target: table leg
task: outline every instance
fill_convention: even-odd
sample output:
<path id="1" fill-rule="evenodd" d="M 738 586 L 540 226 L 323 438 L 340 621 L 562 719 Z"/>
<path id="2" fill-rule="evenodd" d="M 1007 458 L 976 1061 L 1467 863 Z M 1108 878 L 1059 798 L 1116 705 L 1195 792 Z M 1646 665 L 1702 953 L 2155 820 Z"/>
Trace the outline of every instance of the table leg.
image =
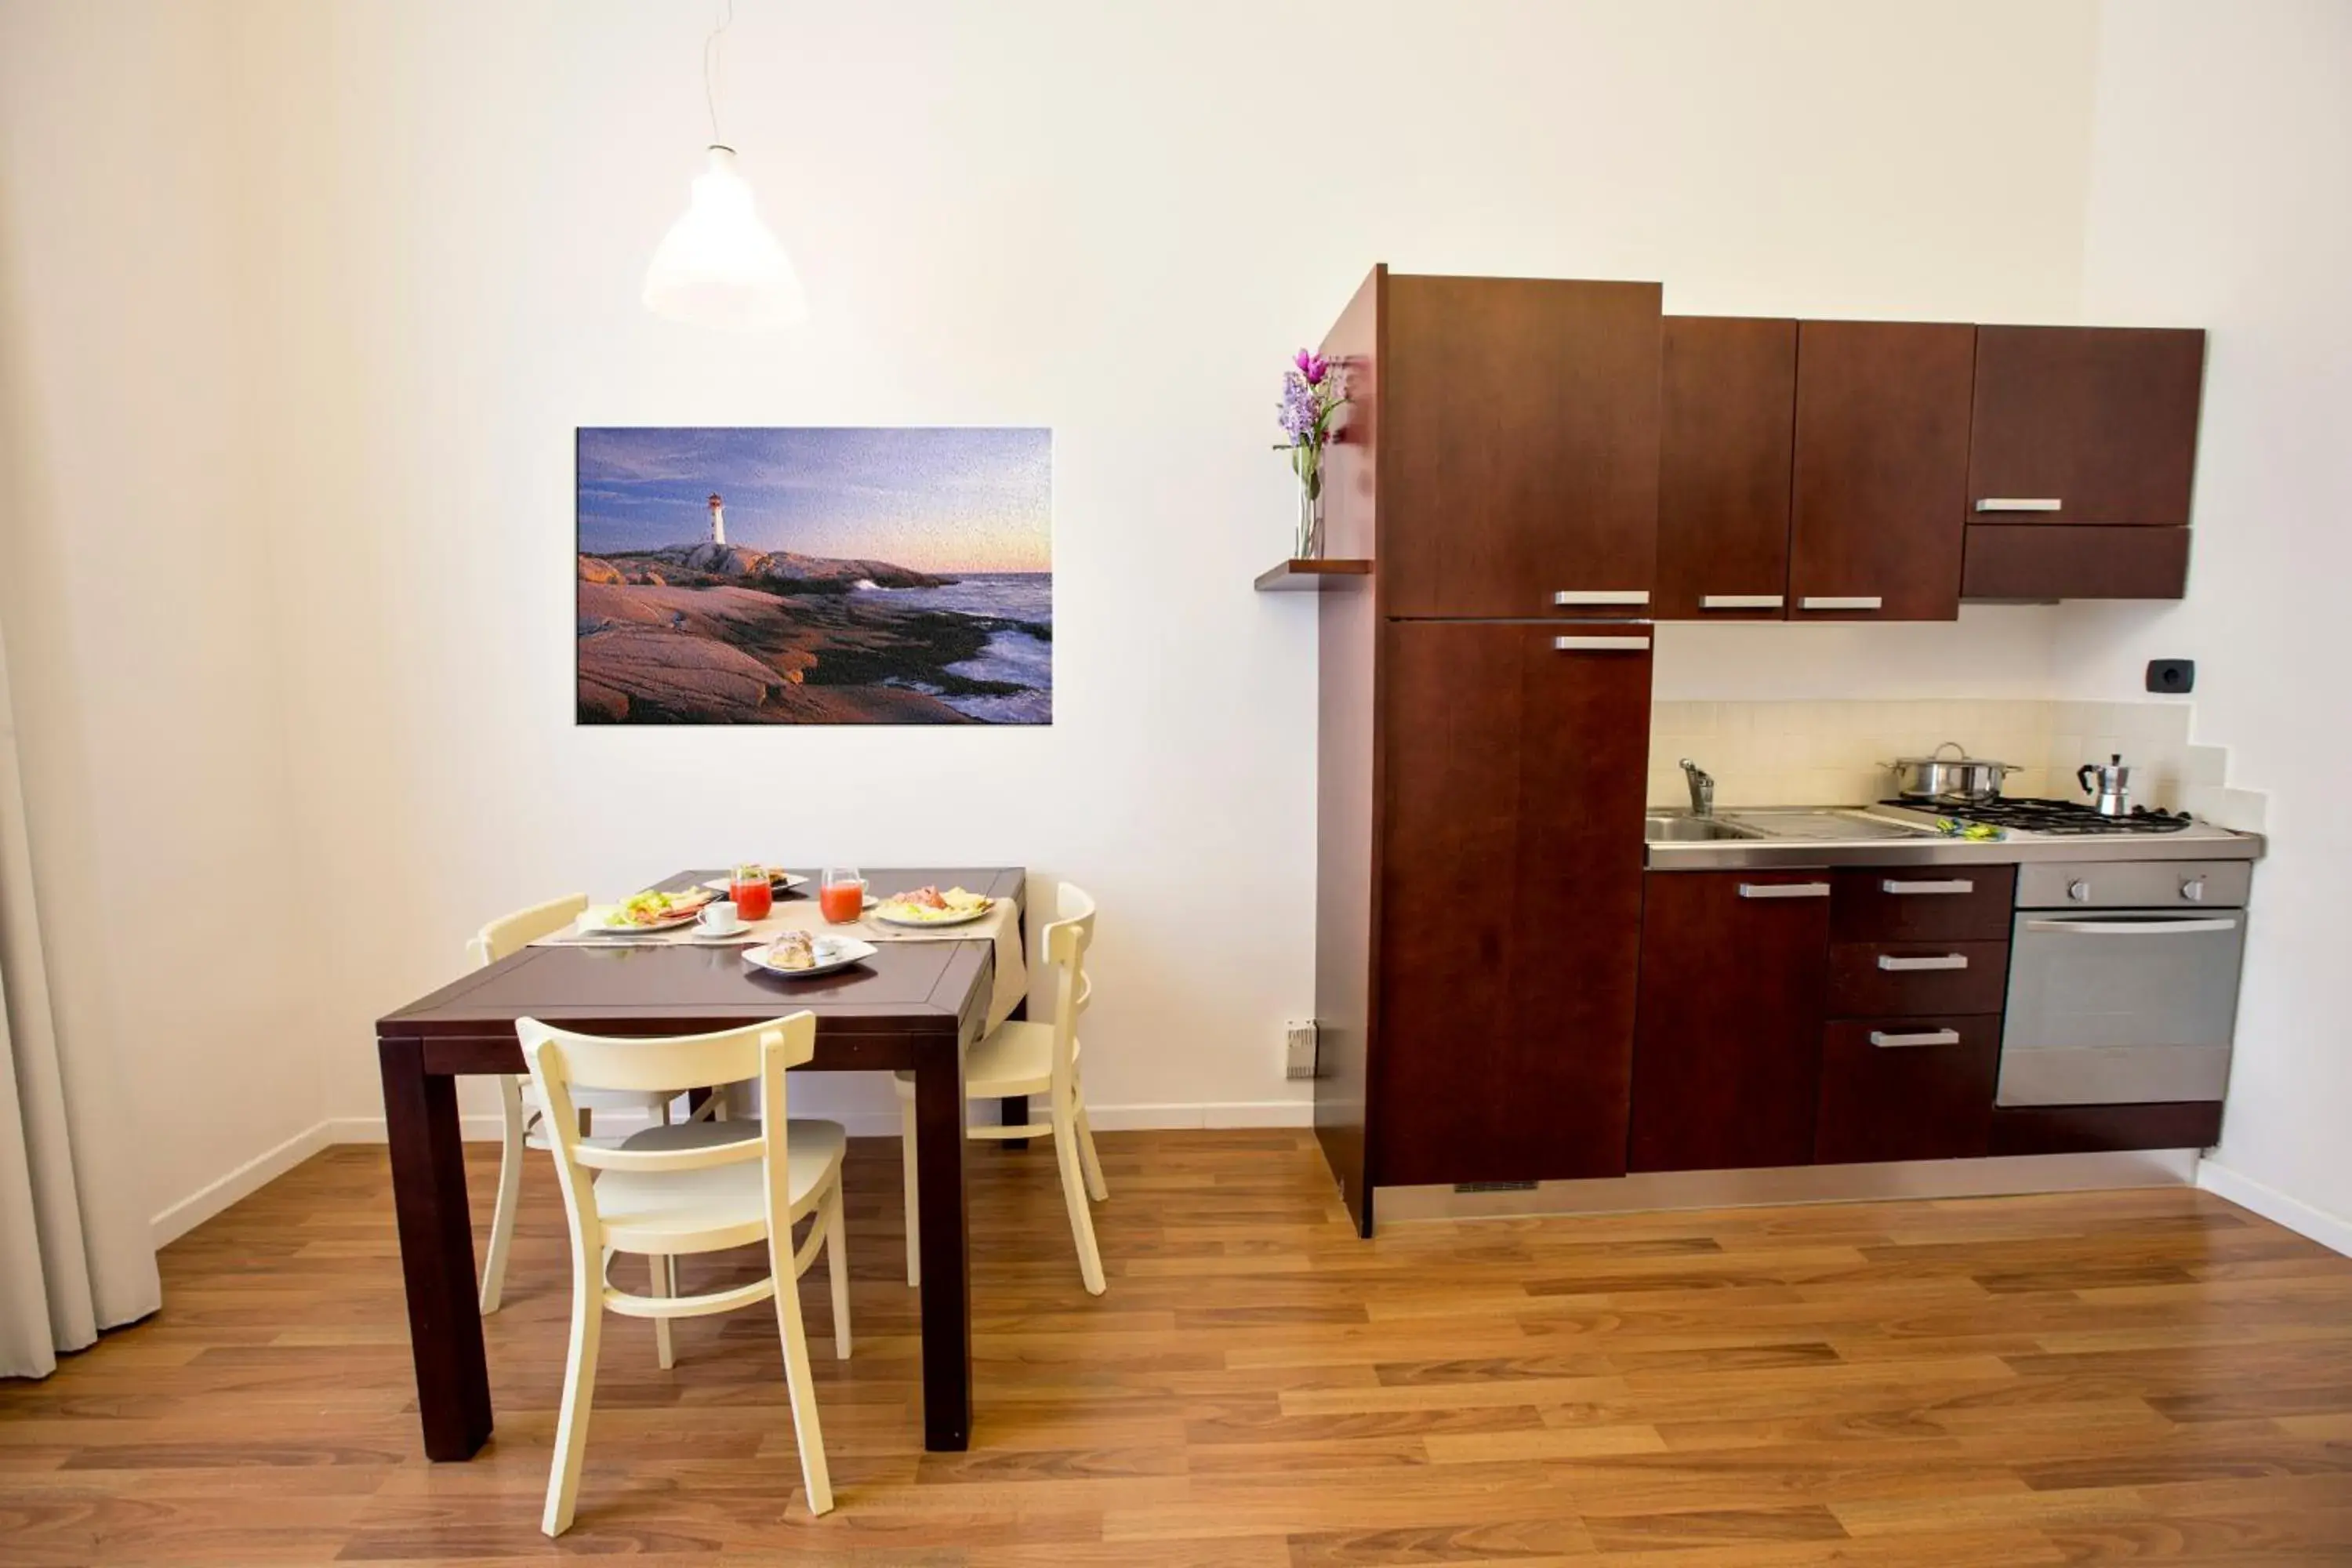
<path id="1" fill-rule="evenodd" d="M 943 1041 L 926 1052 L 915 1070 L 920 1263 L 920 1294 L 925 1447 L 932 1451 L 961 1451 L 969 1447 L 971 1419 L 971 1364 L 968 1226 L 965 1179 L 966 1133 L 962 1051 Z"/>
<path id="2" fill-rule="evenodd" d="M 436 1461 L 471 1458 L 492 1431 L 492 1416 L 454 1078 L 425 1073 L 421 1040 L 385 1037 L 378 1044 L 397 1226 L 425 1454 Z"/>

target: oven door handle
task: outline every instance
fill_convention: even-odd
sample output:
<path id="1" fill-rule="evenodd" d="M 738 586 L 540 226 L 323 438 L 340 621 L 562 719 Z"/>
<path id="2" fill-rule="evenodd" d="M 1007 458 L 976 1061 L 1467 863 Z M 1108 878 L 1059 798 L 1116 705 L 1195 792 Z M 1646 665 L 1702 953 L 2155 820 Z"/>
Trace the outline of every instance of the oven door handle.
<path id="1" fill-rule="evenodd" d="M 2228 932 L 2239 929 L 2234 919 L 2193 918 L 2178 920 L 2109 921 L 2055 919 L 2028 919 L 2023 927 L 2030 933 L 2135 936 L 2150 935 L 2169 936 Z"/>

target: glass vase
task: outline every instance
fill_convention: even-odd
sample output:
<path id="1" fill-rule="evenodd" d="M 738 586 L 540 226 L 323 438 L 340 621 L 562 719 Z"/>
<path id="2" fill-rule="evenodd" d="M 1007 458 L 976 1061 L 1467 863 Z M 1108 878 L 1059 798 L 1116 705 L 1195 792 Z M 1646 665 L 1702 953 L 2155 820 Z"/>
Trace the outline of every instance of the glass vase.
<path id="1" fill-rule="evenodd" d="M 1293 559 L 1305 560 L 1319 559 L 1323 552 L 1323 506 L 1319 484 L 1301 483 L 1297 489 L 1297 514 L 1294 532 Z"/>

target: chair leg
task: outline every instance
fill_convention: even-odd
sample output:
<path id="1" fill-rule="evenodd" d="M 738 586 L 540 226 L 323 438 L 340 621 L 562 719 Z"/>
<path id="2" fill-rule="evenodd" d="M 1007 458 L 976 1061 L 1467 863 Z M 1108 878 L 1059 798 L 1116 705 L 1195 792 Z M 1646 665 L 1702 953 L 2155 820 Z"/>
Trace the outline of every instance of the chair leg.
<path id="1" fill-rule="evenodd" d="M 667 1256 L 652 1255 L 647 1258 L 651 1280 L 650 1294 L 658 1298 L 669 1298 L 676 1294 L 674 1259 Z M 657 1363 L 662 1369 L 670 1370 L 676 1365 L 671 1320 L 657 1317 L 654 1321 Z"/>
<path id="2" fill-rule="evenodd" d="M 503 1074 L 498 1080 L 501 1095 L 502 1139 L 500 1169 L 489 1240 L 479 1289 L 479 1310 L 485 1317 L 499 1310 L 517 1215 L 524 1157 L 525 1116 L 519 1079 Z"/>
<path id="3" fill-rule="evenodd" d="M 1094 1202 L 1106 1201 L 1108 1194 L 1083 1098 L 1076 1100 L 1073 1119 L 1088 1192 Z"/>
<path id="4" fill-rule="evenodd" d="M 551 1537 L 562 1534 L 573 1521 L 591 1411 L 604 1317 L 601 1277 L 591 1277 L 579 1254 L 575 1254 L 572 1308 L 564 1387 L 556 1432 L 553 1461 L 542 1520 L 542 1531 Z"/>
<path id="5" fill-rule="evenodd" d="M 848 1262 L 845 1254 L 845 1226 L 842 1188 L 837 1177 L 824 1211 L 826 1237 L 824 1245 L 835 1325 L 835 1338 L 837 1359 L 848 1360 L 852 1352 Z"/>
<path id="6" fill-rule="evenodd" d="M 920 1285 L 916 1108 L 913 1097 L 902 1094 L 902 1156 L 904 1223 L 907 1278 L 910 1289 Z"/>
<path id="7" fill-rule="evenodd" d="M 1081 1155 L 1073 1114 L 1068 1109 L 1056 1107 L 1054 1116 L 1055 1154 L 1066 1202 L 1078 1254 L 1083 1281 L 1088 1293 L 1098 1296 L 1106 1291 L 1106 1283 L 1095 1237 L 1081 1164 Z"/>
<path id="8" fill-rule="evenodd" d="M 833 1501 L 803 1317 L 801 1312 L 791 1233 L 787 1227 L 780 1234 L 772 1230 L 769 1239 L 770 1263 L 775 1285 L 774 1302 L 803 1479 L 812 1514 L 830 1512 Z"/>

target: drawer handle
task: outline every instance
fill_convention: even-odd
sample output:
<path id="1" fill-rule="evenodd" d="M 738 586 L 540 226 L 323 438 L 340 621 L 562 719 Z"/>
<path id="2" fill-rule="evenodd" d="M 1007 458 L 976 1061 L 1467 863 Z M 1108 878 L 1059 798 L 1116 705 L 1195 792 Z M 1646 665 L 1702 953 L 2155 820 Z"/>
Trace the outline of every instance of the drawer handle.
<path id="1" fill-rule="evenodd" d="M 1651 639 L 1647 637 L 1591 637 L 1560 636 L 1553 637 L 1553 647 L 1559 651 L 1642 651 L 1651 648 Z"/>
<path id="2" fill-rule="evenodd" d="M 1879 595 L 1809 595 L 1801 597 L 1799 604 L 1802 610 L 1845 611 L 1878 610 L 1883 607 L 1883 597 Z"/>
<path id="3" fill-rule="evenodd" d="M 1925 880 L 1908 881 L 1889 879 L 1881 881 L 1882 890 L 1888 894 L 1901 896 L 1924 895 L 1965 895 L 1973 891 L 1973 882 L 1969 879 Z"/>
<path id="4" fill-rule="evenodd" d="M 1888 1048 L 1898 1047 L 1950 1046 L 1959 1043 L 1961 1037 L 1958 1031 L 1948 1027 L 1934 1030 L 1906 1033 L 1892 1033 L 1875 1030 L 1870 1032 L 1869 1040 L 1874 1047 Z"/>
<path id="5" fill-rule="evenodd" d="M 1875 962 L 1879 970 L 1890 972 L 1948 971 L 1964 970 L 1969 967 L 1969 956 L 1959 953 L 1930 956 L 1906 957 L 1881 954 Z"/>
<path id="6" fill-rule="evenodd" d="M 1735 595 L 1707 595 L 1700 597 L 1701 609 L 1778 609 L 1785 605 L 1785 595 L 1774 594 Z"/>
<path id="7" fill-rule="evenodd" d="M 1975 510 L 1980 513 L 2000 512 L 2054 513 L 2062 510 L 2062 500 L 2058 498 L 1982 498 L 1975 500 Z"/>
<path id="8" fill-rule="evenodd" d="M 1831 884 L 1824 882 L 1755 884 L 1742 882 L 1738 887 L 1738 895 L 1744 899 L 1769 900 L 1777 899 L 1825 898 L 1831 895 Z"/>
<path id="9" fill-rule="evenodd" d="M 1650 601 L 1650 593 L 1645 590 L 1561 590 L 1555 593 L 1553 601 L 1556 606 L 1625 605 L 1646 605 Z"/>

